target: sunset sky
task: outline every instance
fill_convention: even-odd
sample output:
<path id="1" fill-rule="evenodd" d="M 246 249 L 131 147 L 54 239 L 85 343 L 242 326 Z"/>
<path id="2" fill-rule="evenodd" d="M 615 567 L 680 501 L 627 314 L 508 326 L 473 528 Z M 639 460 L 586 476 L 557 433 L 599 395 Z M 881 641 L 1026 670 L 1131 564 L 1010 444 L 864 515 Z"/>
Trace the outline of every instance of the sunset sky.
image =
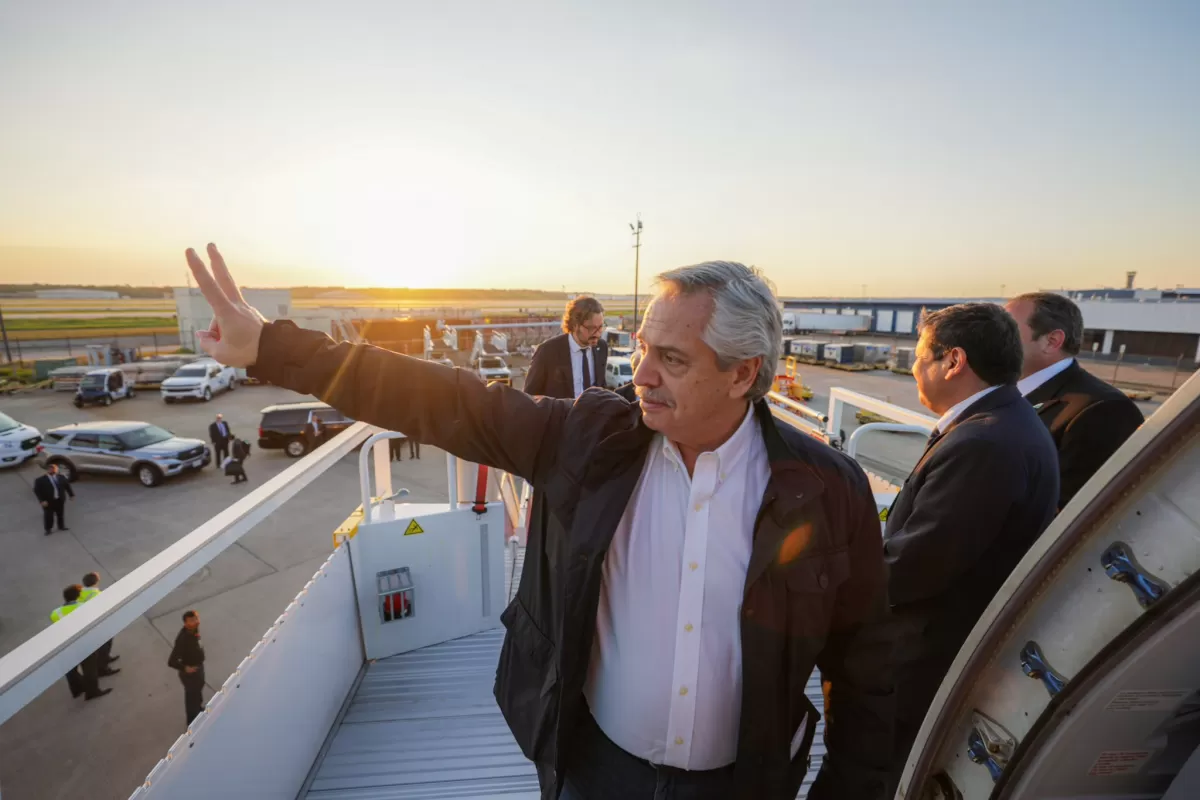
<path id="1" fill-rule="evenodd" d="M 1054 2 L 538 2 L 97 2 L 0 4 L 0 282 L 183 284 L 183 248 L 217 241 L 243 284 L 535 288 L 629 292 L 634 280 L 629 221 L 644 216 L 643 288 L 655 271 L 714 257 L 756 263 L 787 294 L 990 295 L 1029 289 L 1121 284 L 1125 270 L 1138 270 L 1140 286 L 1200 285 L 1200 4 L 1186 0 Z"/>

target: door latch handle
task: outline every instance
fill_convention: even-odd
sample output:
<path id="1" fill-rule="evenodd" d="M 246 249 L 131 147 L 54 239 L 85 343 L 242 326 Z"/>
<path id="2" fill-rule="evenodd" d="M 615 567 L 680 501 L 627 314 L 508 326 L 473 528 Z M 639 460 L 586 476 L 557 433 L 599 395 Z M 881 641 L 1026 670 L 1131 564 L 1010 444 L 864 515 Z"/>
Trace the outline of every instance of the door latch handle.
<path id="1" fill-rule="evenodd" d="M 1101 556 L 1101 563 L 1106 573 L 1111 579 L 1124 583 L 1129 586 L 1138 602 L 1144 608 L 1148 608 L 1162 598 L 1170 588 L 1169 584 L 1155 577 L 1143 569 L 1133 556 L 1128 545 L 1119 541 L 1109 546 Z"/>
<path id="2" fill-rule="evenodd" d="M 975 711 L 972 715 L 973 727 L 967 739 L 967 750 L 970 760 L 987 768 L 994 782 L 999 780 L 1003 773 L 1016 748 L 1016 741 L 1008 731 L 997 722 L 979 711 Z"/>
<path id="3" fill-rule="evenodd" d="M 1029 641 L 1022 649 L 1020 655 L 1022 669 L 1027 676 L 1041 681 L 1052 698 L 1062 691 L 1066 684 L 1067 680 L 1049 665 L 1039 645 L 1034 641 Z"/>

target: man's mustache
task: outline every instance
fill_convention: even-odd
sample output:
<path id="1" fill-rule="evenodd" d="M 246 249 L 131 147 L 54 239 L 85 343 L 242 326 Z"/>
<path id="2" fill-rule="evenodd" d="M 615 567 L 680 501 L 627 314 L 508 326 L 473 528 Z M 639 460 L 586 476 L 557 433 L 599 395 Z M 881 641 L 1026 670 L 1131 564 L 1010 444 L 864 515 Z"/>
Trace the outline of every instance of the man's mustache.
<path id="1" fill-rule="evenodd" d="M 668 394 L 656 392 L 651 390 L 636 391 L 637 397 L 641 400 L 670 407 L 674 406 L 673 401 Z"/>

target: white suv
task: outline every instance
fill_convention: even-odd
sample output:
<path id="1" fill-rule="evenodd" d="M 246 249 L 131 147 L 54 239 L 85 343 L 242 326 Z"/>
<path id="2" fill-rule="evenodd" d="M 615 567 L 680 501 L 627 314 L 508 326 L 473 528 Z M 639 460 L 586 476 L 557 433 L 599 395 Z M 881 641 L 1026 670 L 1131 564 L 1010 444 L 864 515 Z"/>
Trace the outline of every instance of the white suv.
<path id="1" fill-rule="evenodd" d="M 0 413 L 0 466 L 16 466 L 24 463 L 27 459 L 35 456 L 37 452 L 37 446 L 41 440 L 40 432 L 35 428 L 18 422 L 4 413 Z"/>
<path id="2" fill-rule="evenodd" d="M 166 403 L 171 403 L 178 399 L 200 399 L 207 402 L 219 391 L 236 389 L 237 379 L 236 370 L 232 367 L 224 366 L 211 359 L 203 359 L 183 365 L 170 377 L 164 380 L 161 385 L 161 395 Z"/>

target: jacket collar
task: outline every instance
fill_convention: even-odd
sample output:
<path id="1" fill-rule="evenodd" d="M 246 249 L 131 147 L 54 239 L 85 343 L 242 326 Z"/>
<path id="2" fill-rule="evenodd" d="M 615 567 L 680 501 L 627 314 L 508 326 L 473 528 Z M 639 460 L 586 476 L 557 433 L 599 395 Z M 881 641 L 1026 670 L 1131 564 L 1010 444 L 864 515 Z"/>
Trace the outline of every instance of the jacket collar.
<path id="1" fill-rule="evenodd" d="M 978 400 L 962 411 L 946 428 L 942 433 L 943 438 L 961 423 L 976 414 L 984 413 L 1020 400 L 1022 396 L 1016 386 L 1011 384 L 1001 386 Z"/>
<path id="2" fill-rule="evenodd" d="M 1057 375 L 1053 377 L 1025 396 L 1028 401 L 1036 407 L 1039 413 L 1047 407 L 1061 400 L 1061 395 L 1065 390 L 1067 385 L 1075 379 L 1080 369 L 1082 369 L 1076 359 L 1072 364 Z"/>

